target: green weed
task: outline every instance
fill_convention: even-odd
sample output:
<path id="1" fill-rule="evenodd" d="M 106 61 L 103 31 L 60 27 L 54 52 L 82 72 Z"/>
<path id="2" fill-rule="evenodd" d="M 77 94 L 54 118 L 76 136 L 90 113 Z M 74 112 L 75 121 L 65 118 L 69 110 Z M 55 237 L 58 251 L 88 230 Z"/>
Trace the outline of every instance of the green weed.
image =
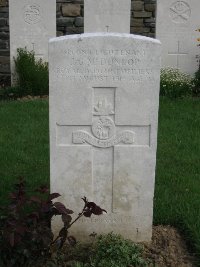
<path id="1" fill-rule="evenodd" d="M 43 63 L 41 59 L 40 60 L 36 60 L 34 51 L 29 51 L 25 48 L 19 48 L 17 51 L 17 55 L 15 59 L 14 58 L 16 70 L 18 82 L 18 85 L 23 95 L 48 95 L 49 91 L 49 82 L 48 65 L 47 63 Z"/>

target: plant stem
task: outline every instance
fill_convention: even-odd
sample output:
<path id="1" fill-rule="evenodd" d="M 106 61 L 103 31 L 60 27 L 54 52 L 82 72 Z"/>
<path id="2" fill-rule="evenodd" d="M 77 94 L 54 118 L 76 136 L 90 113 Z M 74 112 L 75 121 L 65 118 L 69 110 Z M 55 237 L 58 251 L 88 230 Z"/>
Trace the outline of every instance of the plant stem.
<path id="1" fill-rule="evenodd" d="M 69 225 L 67 228 L 68 229 L 78 220 L 83 216 L 83 210 L 81 214 L 79 214 L 79 216 L 70 224 Z"/>

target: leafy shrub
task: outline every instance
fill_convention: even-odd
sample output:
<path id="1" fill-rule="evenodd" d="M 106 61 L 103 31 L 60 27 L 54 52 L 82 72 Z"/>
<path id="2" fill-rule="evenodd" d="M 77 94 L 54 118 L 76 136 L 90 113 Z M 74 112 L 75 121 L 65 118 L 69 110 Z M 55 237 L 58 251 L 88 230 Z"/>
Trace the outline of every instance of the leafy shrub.
<path id="1" fill-rule="evenodd" d="M 74 247 L 63 247 L 63 249 L 56 257 L 53 262 L 53 266 L 82 267 L 148 267 L 153 266 L 149 260 L 144 260 L 142 256 L 143 249 L 141 245 L 135 245 L 132 241 L 124 239 L 119 235 L 111 233 L 105 235 L 101 235 L 97 238 L 95 234 L 90 235 L 94 238 L 92 243 L 82 244 L 77 243 Z"/>
<path id="2" fill-rule="evenodd" d="M 95 242 L 93 254 L 91 257 L 90 261 L 91 261 L 89 265 L 83 265 L 86 267 L 86 266 L 91 267 L 128 267 L 130 266 L 145 267 L 149 266 L 147 262 L 142 257 L 142 247 L 138 245 L 135 244 L 130 240 L 123 239 L 120 235 L 112 234 L 114 233 L 110 233 L 106 235 L 102 235 L 98 237 L 96 242 Z"/>
<path id="3" fill-rule="evenodd" d="M 180 70 L 171 68 L 163 68 L 165 69 L 161 69 L 161 79 L 160 94 L 163 96 L 167 96 L 171 98 L 175 98 L 185 96 L 191 95 L 193 90 L 194 86 L 193 78 L 189 75 L 181 72 Z"/>
<path id="4" fill-rule="evenodd" d="M 73 211 L 67 208 L 60 202 L 53 202 L 52 200 L 60 196 L 60 194 L 56 193 L 49 194 L 47 187 L 43 186 L 35 191 L 34 195 L 29 196 L 26 191 L 24 180 L 20 180 L 15 186 L 15 190 L 10 195 L 10 204 L 2 210 L 0 220 L 0 266 L 10 267 L 37 266 L 35 262 L 40 262 L 41 266 L 50 258 L 52 245 L 58 249 L 61 249 L 66 241 L 70 244 L 74 245 L 77 241 L 73 236 L 69 236 L 68 229 L 79 219 L 83 216 L 89 217 L 93 214 L 97 215 L 101 215 L 105 210 L 102 209 L 93 202 L 88 202 L 86 198 L 83 198 L 84 206 L 82 210 L 73 221 L 72 218 Z M 54 239 L 50 226 L 52 216 L 61 215 L 64 226 L 60 231 L 58 237 Z"/>
<path id="5" fill-rule="evenodd" d="M 23 95 L 48 95 L 49 91 L 49 82 L 48 65 L 47 63 L 43 63 L 41 59 L 40 60 L 36 60 L 34 51 L 27 51 L 27 49 L 19 48 L 17 50 L 17 56 L 18 57 L 14 58 L 17 76 L 18 82 L 18 84 L 21 90 Z"/>

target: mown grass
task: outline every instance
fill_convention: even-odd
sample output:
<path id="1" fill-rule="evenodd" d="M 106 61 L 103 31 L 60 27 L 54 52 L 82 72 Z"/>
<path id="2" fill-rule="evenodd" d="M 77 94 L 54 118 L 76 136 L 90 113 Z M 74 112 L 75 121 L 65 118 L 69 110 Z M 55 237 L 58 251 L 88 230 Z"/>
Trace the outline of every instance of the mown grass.
<path id="1" fill-rule="evenodd" d="M 38 101 L 19 102 L 21 101 L 0 102 L 0 204 L 5 203 L 7 194 L 15 181 L 17 180 L 17 177 L 21 176 L 25 178 L 29 188 L 37 188 L 38 185 L 49 183 L 49 146 L 48 123 L 48 102 L 45 100 L 36 100 Z"/>
<path id="2" fill-rule="evenodd" d="M 157 161 L 156 184 L 155 191 L 154 214 L 154 224 L 169 224 L 177 227 L 184 232 L 186 237 L 199 257 L 200 259 L 200 103 L 199 99 L 189 99 L 188 98 L 176 100 L 162 99 L 160 104 L 159 121 L 158 142 Z"/>
<path id="3" fill-rule="evenodd" d="M 157 167 L 154 212 L 154 224 L 167 224 L 174 225 L 184 231 L 186 237 L 200 258 L 200 103 L 199 99 L 186 98 L 184 99 L 170 100 L 166 98 L 161 98 L 160 105 L 158 140 Z M 5 199 L 13 183 L 18 176 L 22 176 L 26 178 L 29 188 L 34 188 L 43 183 L 49 183 L 49 145 L 48 112 L 48 100 L 35 100 L 26 102 L 15 101 L 11 102 L 0 102 L 0 204 L 6 203 Z"/>

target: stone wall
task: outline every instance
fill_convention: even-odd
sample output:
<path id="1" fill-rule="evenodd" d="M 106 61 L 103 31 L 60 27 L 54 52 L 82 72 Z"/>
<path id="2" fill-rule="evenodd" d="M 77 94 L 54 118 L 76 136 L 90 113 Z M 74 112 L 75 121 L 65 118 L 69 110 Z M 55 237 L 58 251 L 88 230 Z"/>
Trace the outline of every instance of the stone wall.
<path id="1" fill-rule="evenodd" d="M 74 34 L 83 33 L 84 13 L 84 9 L 83 0 L 57 0 L 57 36 L 69 34 Z M 155 18 L 156 0 L 132 0 L 131 13 L 131 33 L 133 33 L 153 37 L 155 36 Z M 9 19 L 8 0 L 0 0 L 0 85 L 5 84 L 9 84 L 10 80 L 9 50 Z"/>
<path id="2" fill-rule="evenodd" d="M 9 55 L 9 18 L 8 5 L 7 0 L 0 0 L 0 85 L 5 84 L 3 83 L 8 84 L 10 80 L 10 67 L 9 60 L 10 62 Z"/>

